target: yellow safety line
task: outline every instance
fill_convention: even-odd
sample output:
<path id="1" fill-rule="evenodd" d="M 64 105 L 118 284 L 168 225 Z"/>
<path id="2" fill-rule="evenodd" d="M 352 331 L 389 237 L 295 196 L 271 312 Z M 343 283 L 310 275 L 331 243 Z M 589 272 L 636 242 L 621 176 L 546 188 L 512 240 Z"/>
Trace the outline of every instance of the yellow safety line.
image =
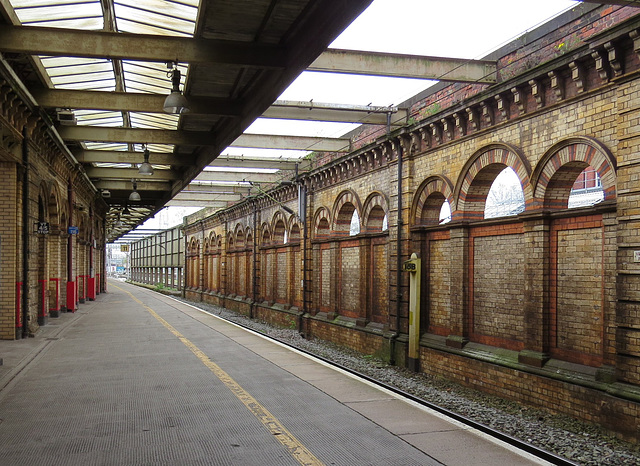
<path id="1" fill-rule="evenodd" d="M 262 423 L 277 440 L 287 448 L 289 452 L 301 465 L 310 466 L 325 466 L 322 462 L 317 458 L 292 434 L 286 429 L 282 423 L 245 390 L 221 368 L 193 343 L 185 337 L 151 308 L 138 299 L 130 292 L 115 285 L 110 284 L 114 287 L 128 294 L 132 299 L 143 307 L 183 343 L 208 368 L 228 387 L 231 391 Z"/>

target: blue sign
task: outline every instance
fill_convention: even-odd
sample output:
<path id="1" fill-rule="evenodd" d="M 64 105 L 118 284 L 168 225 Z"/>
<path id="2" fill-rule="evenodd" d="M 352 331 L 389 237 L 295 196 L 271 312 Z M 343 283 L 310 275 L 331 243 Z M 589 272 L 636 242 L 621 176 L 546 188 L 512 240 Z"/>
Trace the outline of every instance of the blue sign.
<path id="1" fill-rule="evenodd" d="M 79 228 L 75 226 L 72 226 L 68 227 L 68 234 L 73 235 L 77 235 L 79 232 Z"/>

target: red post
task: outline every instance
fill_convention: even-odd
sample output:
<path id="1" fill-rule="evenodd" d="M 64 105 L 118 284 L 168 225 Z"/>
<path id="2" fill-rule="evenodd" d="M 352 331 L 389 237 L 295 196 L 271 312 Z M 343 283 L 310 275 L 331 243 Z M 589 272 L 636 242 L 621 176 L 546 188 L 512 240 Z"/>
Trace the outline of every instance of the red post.
<path id="1" fill-rule="evenodd" d="M 16 282 L 16 310 L 15 319 L 16 335 L 16 339 L 22 339 L 22 328 L 23 326 L 21 308 L 22 282 Z"/>
<path id="2" fill-rule="evenodd" d="M 96 296 L 96 279 L 91 277 L 87 277 L 87 299 L 91 301 L 94 301 Z"/>
<path id="3" fill-rule="evenodd" d="M 49 280 L 55 283 L 55 305 L 54 307 L 49 309 L 49 315 L 52 317 L 59 317 L 60 305 L 60 279 L 58 278 L 52 278 Z"/>

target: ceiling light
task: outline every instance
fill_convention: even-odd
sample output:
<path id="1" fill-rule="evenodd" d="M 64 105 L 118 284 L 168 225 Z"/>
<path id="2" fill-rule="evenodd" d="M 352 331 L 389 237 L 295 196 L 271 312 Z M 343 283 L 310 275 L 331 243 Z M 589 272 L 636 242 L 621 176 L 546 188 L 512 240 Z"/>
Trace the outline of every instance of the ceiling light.
<path id="1" fill-rule="evenodd" d="M 177 63 L 176 66 L 173 70 L 169 71 L 167 76 L 171 78 L 172 82 L 172 89 L 170 94 L 166 98 L 164 102 L 163 108 L 166 113 L 175 114 L 180 114 L 189 112 L 189 105 L 187 100 L 181 92 L 180 87 L 181 74 L 179 69 L 177 67 Z"/>
<path id="2" fill-rule="evenodd" d="M 132 180 L 133 186 L 133 190 L 130 195 L 129 197 L 129 201 L 139 201 L 141 200 L 141 196 L 140 195 L 137 191 L 137 183 L 135 179 Z"/>
<path id="3" fill-rule="evenodd" d="M 149 156 L 150 154 L 148 149 L 146 145 L 145 144 L 144 157 L 144 162 L 140 165 L 139 170 L 139 174 L 142 175 L 153 175 L 154 172 L 152 167 L 150 163 L 149 162 Z"/>

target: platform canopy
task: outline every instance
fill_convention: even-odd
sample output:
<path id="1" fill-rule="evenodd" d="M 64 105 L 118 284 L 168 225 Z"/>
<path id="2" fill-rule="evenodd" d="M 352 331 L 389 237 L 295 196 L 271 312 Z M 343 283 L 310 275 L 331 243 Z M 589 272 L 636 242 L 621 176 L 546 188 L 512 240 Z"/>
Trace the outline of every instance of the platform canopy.
<path id="1" fill-rule="evenodd" d="M 368 0 L 337 1 L 333 0 L 214 0 L 210 1 L 190 0 L 171 1 L 153 0 L 0 0 L 0 53 L 4 72 L 13 73 L 34 99 L 33 104 L 46 110 L 67 148 L 75 156 L 108 205 L 107 238 L 111 242 L 155 213 L 173 198 L 190 202 L 187 194 L 178 195 L 259 117 L 303 70 L 372 2 Z M 189 113 L 169 114 L 162 109 L 166 98 L 171 92 L 179 69 L 178 89 L 187 98 Z M 153 175 L 137 174 L 144 159 L 144 149 L 148 149 Z M 318 141 L 277 141 L 278 147 L 309 144 L 318 146 Z M 271 168 L 273 173 L 293 167 L 278 159 Z M 141 201 L 128 201 L 135 182 Z M 248 166 L 263 167 L 269 160 L 247 160 Z"/>

